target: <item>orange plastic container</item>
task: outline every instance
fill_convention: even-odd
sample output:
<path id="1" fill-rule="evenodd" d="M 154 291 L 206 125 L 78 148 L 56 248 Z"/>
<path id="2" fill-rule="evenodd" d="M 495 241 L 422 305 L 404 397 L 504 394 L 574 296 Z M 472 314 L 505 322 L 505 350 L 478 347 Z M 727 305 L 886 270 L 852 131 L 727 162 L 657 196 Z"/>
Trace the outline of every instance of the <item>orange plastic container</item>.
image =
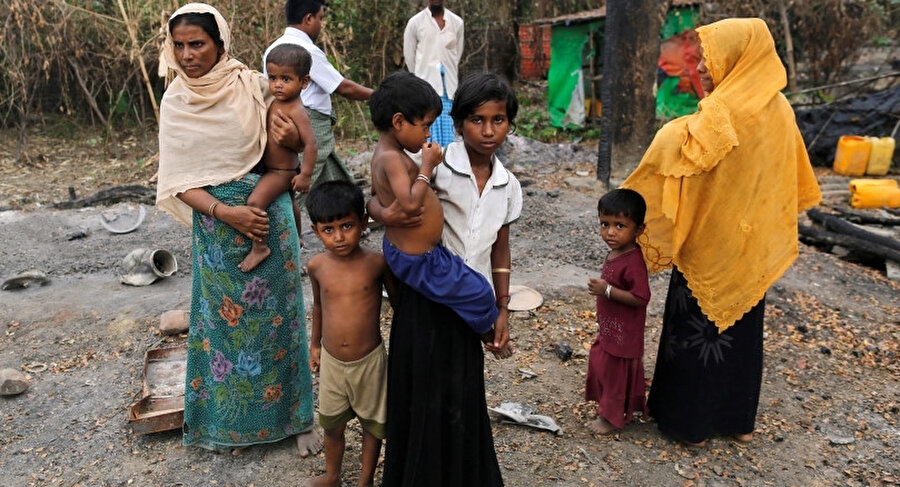
<path id="1" fill-rule="evenodd" d="M 874 185 L 864 186 L 852 194 L 851 199 L 851 205 L 855 208 L 874 208 L 883 207 L 896 208 L 900 207 L 900 189 L 894 184 L 893 186 L 889 185 Z"/>
<path id="2" fill-rule="evenodd" d="M 896 188 L 900 187 L 895 179 L 854 179 L 849 182 L 849 190 L 853 193 L 862 191 L 866 191 L 868 187 L 878 186 L 883 187 Z"/>
<path id="3" fill-rule="evenodd" d="M 836 150 L 833 168 L 836 173 L 849 176 L 860 176 L 865 174 L 871 150 L 871 140 L 867 137 L 847 135 L 840 137 Z"/>
<path id="4" fill-rule="evenodd" d="M 890 168 L 895 147 L 895 140 L 891 137 L 885 137 L 879 138 L 870 136 L 871 148 L 866 170 L 866 175 L 886 175 Z"/>

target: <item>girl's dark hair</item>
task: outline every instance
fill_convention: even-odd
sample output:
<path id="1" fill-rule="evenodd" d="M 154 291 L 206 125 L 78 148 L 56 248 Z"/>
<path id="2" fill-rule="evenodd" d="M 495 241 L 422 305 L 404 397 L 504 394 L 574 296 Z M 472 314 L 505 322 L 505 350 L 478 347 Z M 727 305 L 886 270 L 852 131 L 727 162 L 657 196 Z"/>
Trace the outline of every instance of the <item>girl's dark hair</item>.
<path id="1" fill-rule="evenodd" d="M 376 129 L 383 132 L 391 129 L 392 125 L 392 119 L 395 113 L 401 113 L 410 123 L 414 123 L 416 119 L 421 119 L 430 114 L 440 115 L 442 108 L 442 101 L 430 84 L 408 72 L 398 71 L 387 76 L 372 94 L 369 101 L 371 118 Z"/>
<path id="2" fill-rule="evenodd" d="M 224 49 L 224 42 L 221 38 L 219 27 L 213 14 L 207 13 L 189 12 L 171 18 L 168 23 L 169 34 L 172 34 L 173 29 L 179 25 L 186 24 L 200 27 L 208 34 L 219 48 Z"/>
<path id="3" fill-rule="evenodd" d="M 518 110 L 518 101 L 509 84 L 495 74 L 486 73 L 472 75 L 464 79 L 457 89 L 454 97 L 453 104 L 450 114 L 457 130 L 461 130 L 464 121 L 470 115 L 481 105 L 488 101 L 498 101 L 505 102 L 507 115 L 511 127 L 515 127 L 515 120 Z"/>
<path id="4" fill-rule="evenodd" d="M 275 47 L 266 55 L 266 63 L 281 66 L 285 66 L 293 68 L 298 77 L 302 78 L 308 75 L 310 71 L 312 61 L 311 56 L 307 50 L 301 46 L 289 43 L 285 43 Z"/>
<path id="5" fill-rule="evenodd" d="M 356 214 L 361 220 L 365 213 L 365 205 L 363 191 L 356 185 L 347 181 L 336 180 L 321 183 L 313 187 L 307 196 L 305 204 L 310 218 L 313 224 L 330 222 L 351 214 Z"/>
<path id="6" fill-rule="evenodd" d="M 286 0 L 285 5 L 285 12 L 287 24 L 301 24 L 305 16 L 309 14 L 316 16 L 321 9 L 328 4 L 326 0 Z"/>
<path id="7" fill-rule="evenodd" d="M 598 213 L 606 215 L 621 215 L 631 219 L 639 226 L 643 225 L 646 212 L 646 203 L 642 196 L 636 191 L 629 189 L 614 189 L 602 196 L 598 202 Z"/>

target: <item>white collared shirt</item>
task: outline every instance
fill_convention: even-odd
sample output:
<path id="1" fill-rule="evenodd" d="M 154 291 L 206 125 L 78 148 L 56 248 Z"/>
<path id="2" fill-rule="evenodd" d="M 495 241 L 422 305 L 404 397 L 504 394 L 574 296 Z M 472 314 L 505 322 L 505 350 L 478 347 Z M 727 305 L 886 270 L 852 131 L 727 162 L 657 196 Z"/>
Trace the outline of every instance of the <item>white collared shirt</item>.
<path id="1" fill-rule="evenodd" d="M 331 65 L 323 51 L 315 45 L 306 33 L 293 27 L 287 27 L 283 35 L 272 43 L 266 50 L 263 56 L 263 73 L 266 74 L 266 59 L 270 51 L 278 45 L 288 43 L 299 45 L 304 48 L 310 53 L 312 60 L 310 72 L 311 83 L 301 93 L 301 99 L 305 107 L 327 115 L 332 115 L 332 106 L 331 95 L 344 79 L 338 70 Z"/>
<path id="2" fill-rule="evenodd" d="M 464 25 L 462 19 L 445 8 L 443 15 L 445 26 L 440 29 L 430 10 L 427 8 L 410 18 L 404 31 L 403 46 L 404 59 L 409 71 L 428 82 L 439 95 L 444 94 L 439 68 L 442 63 L 445 68 L 445 79 L 448 98 L 453 99 L 458 85 L 458 67 L 464 45 Z"/>
<path id="3" fill-rule="evenodd" d="M 492 173 L 480 195 L 464 143 L 457 140 L 446 147 L 444 162 L 436 168 L 432 178 L 432 184 L 442 205 L 444 214 L 443 244 L 453 253 L 462 257 L 468 265 L 483 275 L 493 285 L 490 257 L 493 245 L 502 226 L 512 223 L 520 217 L 522 206 L 522 193 L 520 184 L 513 174 L 503 167 L 498 158 L 494 155 Z"/>

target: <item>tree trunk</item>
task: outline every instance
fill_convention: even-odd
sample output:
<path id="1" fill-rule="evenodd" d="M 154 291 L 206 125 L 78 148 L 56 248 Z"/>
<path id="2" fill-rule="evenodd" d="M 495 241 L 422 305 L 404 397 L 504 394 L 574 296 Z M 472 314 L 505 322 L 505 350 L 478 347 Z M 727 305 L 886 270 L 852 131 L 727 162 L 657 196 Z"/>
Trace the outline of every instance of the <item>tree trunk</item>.
<path id="1" fill-rule="evenodd" d="M 611 173 L 623 176 L 631 172 L 637 165 L 652 139 L 656 129 L 654 88 L 659 54 L 659 32 L 669 2 L 659 2 L 655 0 L 610 0 L 607 4 L 607 10 L 604 29 L 603 78 L 601 85 L 601 97 L 603 109 L 598 155 L 597 178 L 608 186 Z"/>

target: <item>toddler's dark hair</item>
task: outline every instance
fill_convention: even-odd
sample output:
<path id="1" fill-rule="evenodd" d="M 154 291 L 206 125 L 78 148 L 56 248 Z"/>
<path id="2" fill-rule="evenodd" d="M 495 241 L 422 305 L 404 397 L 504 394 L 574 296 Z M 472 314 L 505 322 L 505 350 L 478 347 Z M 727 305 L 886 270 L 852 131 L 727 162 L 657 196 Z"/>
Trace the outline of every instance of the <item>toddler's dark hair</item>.
<path id="1" fill-rule="evenodd" d="M 347 181 L 336 180 L 324 182 L 314 186 L 307 196 L 305 205 L 310 218 L 313 224 L 330 222 L 351 214 L 356 214 L 361 220 L 365 213 L 365 205 L 363 191 L 356 185 Z"/>
<path id="2" fill-rule="evenodd" d="M 513 128 L 518 109 L 518 102 L 516 97 L 509 85 L 497 75 L 489 73 L 471 75 L 464 79 L 457 89 L 454 97 L 453 104 L 450 114 L 457 130 L 460 130 L 466 118 L 473 113 L 479 106 L 488 101 L 498 101 L 505 102 L 507 115 L 510 124 Z"/>
<path id="3" fill-rule="evenodd" d="M 388 131 L 392 126 L 392 119 L 395 113 L 401 113 L 410 123 L 414 123 L 416 119 L 421 119 L 430 114 L 440 115 L 442 108 L 442 101 L 430 84 L 410 73 L 401 71 L 390 74 L 381 83 L 371 96 L 369 103 L 372 121 L 376 129 L 382 132 Z"/>
<path id="4" fill-rule="evenodd" d="M 281 44 L 273 48 L 268 54 L 266 58 L 266 63 L 281 66 L 287 66 L 293 68 L 298 77 L 303 78 L 309 74 L 311 66 L 311 56 L 307 50 L 301 46 L 294 44 L 287 43 Z"/>
<path id="5" fill-rule="evenodd" d="M 600 198 L 598 202 L 598 213 L 606 215 L 621 215 L 631 219 L 639 226 L 643 225 L 646 212 L 646 204 L 644 198 L 636 191 L 629 189 L 615 189 L 610 191 Z"/>

